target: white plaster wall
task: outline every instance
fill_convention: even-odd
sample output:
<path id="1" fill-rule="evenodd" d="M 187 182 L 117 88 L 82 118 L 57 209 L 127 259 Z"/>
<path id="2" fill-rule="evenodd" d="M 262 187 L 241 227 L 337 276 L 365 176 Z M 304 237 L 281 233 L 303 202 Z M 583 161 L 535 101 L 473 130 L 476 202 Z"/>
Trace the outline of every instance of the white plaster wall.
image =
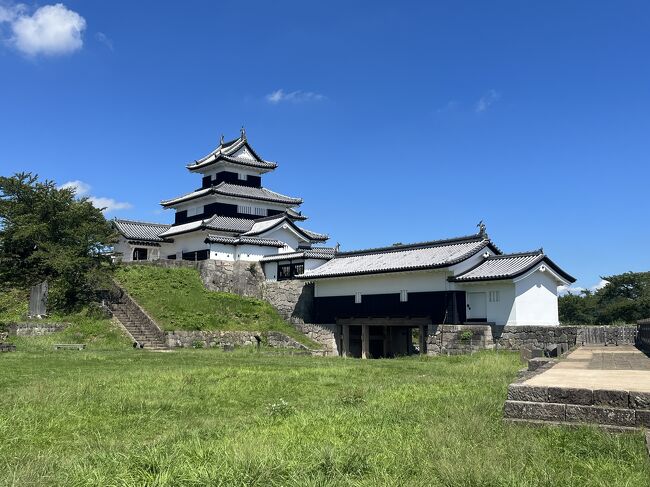
<path id="1" fill-rule="evenodd" d="M 311 270 L 321 266 L 322 265 L 327 262 L 327 260 L 321 259 L 314 259 L 308 258 L 310 259 L 305 259 L 305 271 L 307 270 Z"/>
<path id="2" fill-rule="evenodd" d="M 278 253 L 278 249 L 275 247 L 262 246 L 250 245 L 240 245 L 236 247 L 236 251 L 235 260 L 250 261 L 259 261 L 263 257 L 269 255 L 275 255 Z"/>
<path id="3" fill-rule="evenodd" d="M 398 293 L 403 290 L 410 292 L 420 292 L 443 291 L 447 290 L 447 272 L 438 270 L 426 271 L 378 274 L 366 276 L 357 276 L 315 280 L 315 297 L 353 295 L 358 292 L 362 294 L 375 294 Z"/>
<path id="4" fill-rule="evenodd" d="M 559 325 L 558 306 L 557 290 L 558 284 L 554 277 L 548 272 L 542 272 L 538 270 L 515 282 L 516 325 L 525 325 L 555 326 Z"/>
<path id="5" fill-rule="evenodd" d="M 266 279 L 266 280 L 273 281 L 277 281 L 277 275 L 278 263 L 276 262 L 269 262 L 265 263 L 263 268 Z"/>
<path id="6" fill-rule="evenodd" d="M 210 246 L 210 258 L 215 260 L 234 261 L 235 247 L 232 245 L 213 243 Z"/>
<path id="7" fill-rule="evenodd" d="M 180 253 L 185 252 L 189 252 L 207 249 L 210 246 L 204 242 L 207 237 L 208 233 L 206 230 L 202 231 L 191 232 L 179 235 L 175 235 L 170 238 L 174 238 L 173 251 L 168 253 L 176 253 L 178 258 L 180 258 Z"/>
<path id="8" fill-rule="evenodd" d="M 277 240 L 286 243 L 286 247 L 279 249 L 279 253 L 293 252 L 297 250 L 299 245 L 308 242 L 298 237 L 295 232 L 288 227 L 284 228 L 285 224 L 279 227 L 269 232 L 261 234 L 260 237 Z"/>
<path id="9" fill-rule="evenodd" d="M 113 247 L 114 252 L 121 253 L 121 260 L 125 262 L 129 262 L 133 261 L 133 250 L 136 248 L 147 248 L 147 260 L 156 260 L 167 257 L 168 253 L 173 253 L 173 249 L 170 248 L 172 244 L 162 244 L 159 246 L 152 246 L 141 244 L 135 245 L 131 244 L 122 236 L 120 236 L 118 242 Z"/>
<path id="10" fill-rule="evenodd" d="M 498 325 L 516 325 L 515 284 L 511 281 L 492 281 L 483 283 L 458 283 L 457 289 L 466 291 L 467 293 L 474 292 L 483 292 L 486 294 L 487 314 L 487 321 L 492 322 Z M 490 291 L 499 291 L 499 302 L 489 302 L 489 296 Z"/>

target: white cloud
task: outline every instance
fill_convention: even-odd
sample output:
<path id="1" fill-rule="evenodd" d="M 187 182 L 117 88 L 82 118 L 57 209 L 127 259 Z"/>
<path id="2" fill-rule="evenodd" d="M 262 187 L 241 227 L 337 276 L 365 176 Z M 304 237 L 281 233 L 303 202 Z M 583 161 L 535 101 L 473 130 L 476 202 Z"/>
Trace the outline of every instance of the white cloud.
<path id="1" fill-rule="evenodd" d="M 0 5 L 0 23 L 5 23 L 5 22 L 9 23 L 14 21 L 19 15 L 23 13 L 26 9 L 25 5 L 20 4 L 16 5 L 4 6 Z"/>
<path id="2" fill-rule="evenodd" d="M 279 89 L 265 96 L 268 102 L 272 104 L 278 104 L 282 102 L 300 103 L 322 101 L 326 99 L 324 95 L 317 93 L 299 90 L 290 92 L 286 92 L 282 89 Z"/>
<path id="3" fill-rule="evenodd" d="M 119 202 L 112 198 L 91 196 L 88 196 L 88 200 L 96 207 L 107 213 L 120 210 L 129 209 L 133 207 L 129 202 Z M 58 187 L 61 189 L 74 189 L 77 197 L 87 196 L 91 189 L 90 185 L 82 181 L 74 180 L 65 183 Z"/>
<path id="4" fill-rule="evenodd" d="M 119 210 L 129 209 L 133 207 L 130 203 L 126 202 L 119 202 L 111 198 L 101 197 L 95 197 L 91 196 L 87 199 L 97 208 L 99 208 L 106 213 L 107 213 Z"/>
<path id="5" fill-rule="evenodd" d="M 601 279 L 598 283 L 588 288 L 583 287 L 579 286 L 560 286 L 558 290 L 560 295 L 565 295 L 569 293 L 576 295 L 581 295 L 585 291 L 589 290 L 592 294 L 605 287 L 609 282 L 603 279 Z"/>
<path id="6" fill-rule="evenodd" d="M 0 23 L 9 23 L 13 36 L 7 41 L 21 52 L 29 56 L 44 55 L 59 55 L 72 53 L 82 48 L 83 44 L 82 34 L 86 27 L 86 21 L 82 16 L 75 12 L 66 8 L 62 3 L 47 5 L 38 8 L 32 15 L 28 15 L 26 6 L 21 4 L 7 7 L 0 7 Z"/>
<path id="7" fill-rule="evenodd" d="M 105 34 L 102 32 L 97 32 L 95 35 L 95 39 L 106 46 L 110 51 L 114 51 L 113 41 Z"/>
<path id="8" fill-rule="evenodd" d="M 65 183 L 61 185 L 58 189 L 74 189 L 76 196 L 80 197 L 85 195 L 89 193 L 91 186 L 84 182 L 77 180 L 73 180 L 75 181 L 70 181 Z"/>
<path id="9" fill-rule="evenodd" d="M 486 94 L 482 96 L 476 104 L 475 109 L 475 113 L 480 113 L 485 112 L 488 108 L 499 100 L 501 96 L 498 92 L 491 88 Z"/>

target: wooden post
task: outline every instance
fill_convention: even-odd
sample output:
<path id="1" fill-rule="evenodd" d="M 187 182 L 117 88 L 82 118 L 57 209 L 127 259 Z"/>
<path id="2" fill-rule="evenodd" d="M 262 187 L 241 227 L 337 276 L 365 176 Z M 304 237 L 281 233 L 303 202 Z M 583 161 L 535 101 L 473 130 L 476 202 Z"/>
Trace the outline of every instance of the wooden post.
<path id="1" fill-rule="evenodd" d="M 390 332 L 391 328 L 388 326 L 384 326 L 383 345 L 383 355 L 386 359 L 390 356 L 391 348 L 391 341 L 390 336 L 391 338 Z"/>
<path id="2" fill-rule="evenodd" d="M 349 325 L 342 325 L 342 356 L 344 357 L 348 357 L 349 353 L 349 345 L 350 339 L 349 341 L 350 336 L 349 331 Z"/>
<path id="3" fill-rule="evenodd" d="M 362 359 L 366 359 L 370 357 L 369 349 L 370 341 L 369 329 L 369 325 L 365 324 L 362 327 Z"/>
<path id="4" fill-rule="evenodd" d="M 428 326 L 424 325 L 420 325 L 419 328 L 419 346 L 420 354 L 426 354 L 426 347 L 427 343 L 426 336 L 428 328 Z"/>

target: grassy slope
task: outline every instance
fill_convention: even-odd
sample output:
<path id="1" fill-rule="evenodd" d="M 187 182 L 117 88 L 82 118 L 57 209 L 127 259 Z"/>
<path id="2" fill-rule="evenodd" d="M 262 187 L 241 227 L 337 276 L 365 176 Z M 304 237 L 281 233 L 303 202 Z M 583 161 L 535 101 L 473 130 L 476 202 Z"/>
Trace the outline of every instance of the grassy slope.
<path id="1" fill-rule="evenodd" d="M 369 486 L 382 485 L 509 486 L 601 485 L 650 486 L 650 468 L 641 433 L 613 435 L 589 428 L 533 428 L 503 424 L 501 417 L 506 387 L 520 365 L 515 354 L 485 352 L 471 356 L 369 361 L 268 355 L 247 351 L 188 350 L 173 353 L 95 352 L 34 353 L 18 352 L 0 356 L 0 476 L 0 484 L 29 485 L 222 485 Z M 285 400 L 288 406 L 271 406 Z"/>
<path id="2" fill-rule="evenodd" d="M 116 277 L 129 293 L 159 324 L 164 330 L 223 330 L 256 331 L 262 332 L 271 330 L 280 331 L 316 349 L 317 345 L 284 321 L 275 309 L 267 301 L 242 297 L 232 294 L 209 291 L 203 286 L 197 270 L 188 268 L 163 268 L 152 266 L 137 266 L 131 265 L 122 267 L 117 270 Z"/>
<path id="3" fill-rule="evenodd" d="M 0 330 L 4 323 L 33 321 L 39 323 L 49 322 L 54 323 L 66 323 L 70 325 L 64 330 L 50 335 L 34 337 L 10 337 L 7 341 L 15 344 L 20 350 L 51 350 L 54 343 L 86 343 L 88 348 L 93 350 L 122 349 L 130 346 L 131 342 L 120 328 L 113 323 L 109 319 L 93 316 L 85 310 L 72 314 L 54 313 L 45 320 L 27 320 L 29 292 L 17 290 L 11 290 L 0 294 Z"/>

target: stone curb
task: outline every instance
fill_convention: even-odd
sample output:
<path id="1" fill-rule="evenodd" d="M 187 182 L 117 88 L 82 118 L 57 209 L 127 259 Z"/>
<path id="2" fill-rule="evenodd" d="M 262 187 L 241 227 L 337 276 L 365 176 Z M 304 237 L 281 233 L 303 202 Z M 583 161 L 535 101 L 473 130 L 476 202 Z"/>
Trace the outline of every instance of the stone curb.
<path id="1" fill-rule="evenodd" d="M 650 427 L 650 410 L 638 410 L 627 408 L 603 407 L 598 406 L 547 402 L 537 402 L 533 400 L 517 400 L 509 398 L 504 405 L 504 419 L 512 419 L 550 421 L 608 426 L 636 428 Z M 534 399 L 539 396 L 543 388 L 539 388 L 533 392 L 537 396 L 525 395 L 518 396 L 513 393 L 514 397 Z"/>

